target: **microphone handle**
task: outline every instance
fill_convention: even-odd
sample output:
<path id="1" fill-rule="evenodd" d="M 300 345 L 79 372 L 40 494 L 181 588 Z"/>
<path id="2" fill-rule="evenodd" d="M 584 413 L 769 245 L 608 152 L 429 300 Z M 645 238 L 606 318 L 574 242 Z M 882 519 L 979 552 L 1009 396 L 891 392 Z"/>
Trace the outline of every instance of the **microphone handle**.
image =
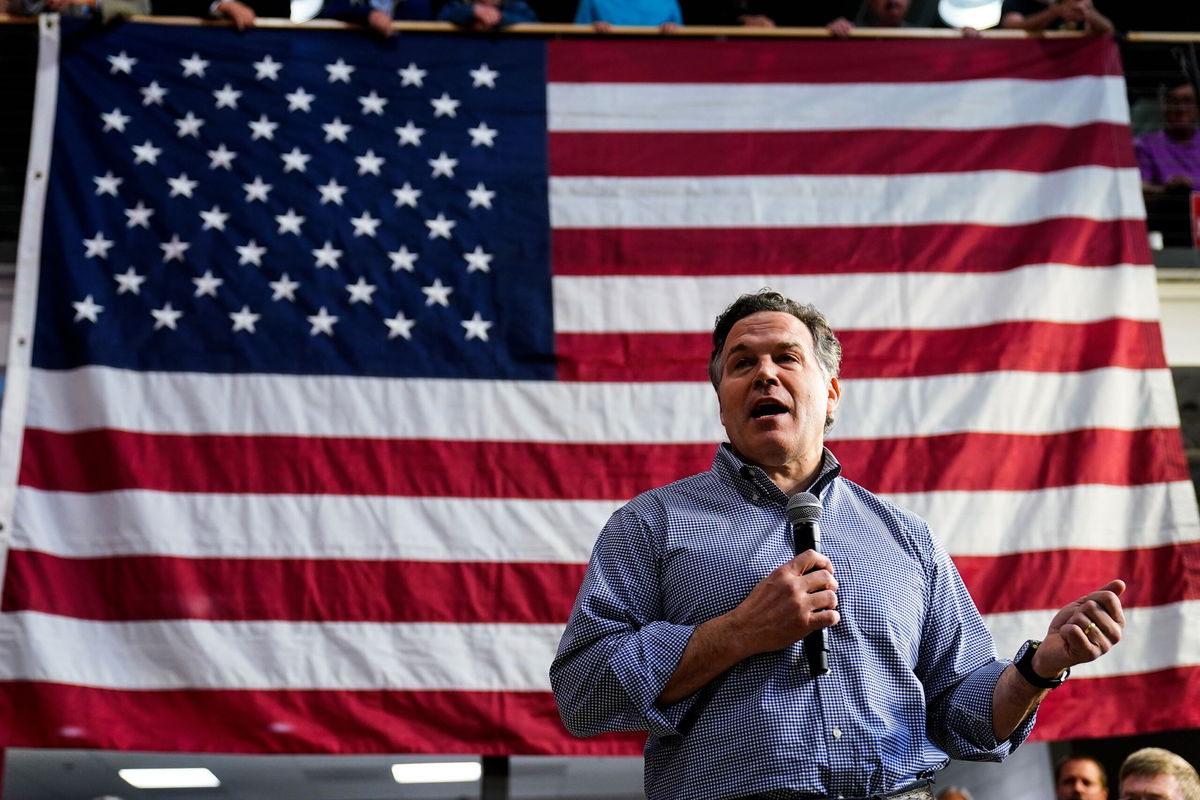
<path id="1" fill-rule="evenodd" d="M 818 676 L 828 674 L 830 670 L 828 663 L 828 649 L 826 631 L 823 627 L 807 635 L 802 642 L 807 662 L 813 675 Z M 793 533 L 795 547 L 797 555 L 810 549 L 820 553 L 820 536 L 818 523 L 814 521 L 804 521 L 795 523 Z"/>

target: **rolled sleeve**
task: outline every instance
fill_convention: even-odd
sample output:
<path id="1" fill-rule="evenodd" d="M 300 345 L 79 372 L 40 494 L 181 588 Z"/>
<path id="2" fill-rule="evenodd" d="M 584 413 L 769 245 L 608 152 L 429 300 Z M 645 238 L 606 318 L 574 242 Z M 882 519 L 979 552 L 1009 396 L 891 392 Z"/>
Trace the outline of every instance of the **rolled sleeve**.
<path id="1" fill-rule="evenodd" d="M 998 660 L 982 666 L 970 673 L 949 695 L 941 713 L 945 716 L 943 728 L 946 737 L 942 744 L 954 757 L 966 760 L 997 761 L 1006 757 L 1024 741 L 1034 727 L 1036 712 L 1030 714 L 1007 739 L 997 741 L 993 726 L 993 697 L 996 684 L 1001 674 L 1011 662 Z"/>
<path id="2" fill-rule="evenodd" d="M 599 536 L 582 585 L 549 673 L 563 723 L 579 737 L 620 730 L 647 730 L 657 738 L 677 735 L 676 727 L 690 705 L 692 697 L 661 710 L 654 704 L 673 673 L 695 627 L 660 620 L 659 560 L 645 522 L 623 509 L 614 515 Z"/>

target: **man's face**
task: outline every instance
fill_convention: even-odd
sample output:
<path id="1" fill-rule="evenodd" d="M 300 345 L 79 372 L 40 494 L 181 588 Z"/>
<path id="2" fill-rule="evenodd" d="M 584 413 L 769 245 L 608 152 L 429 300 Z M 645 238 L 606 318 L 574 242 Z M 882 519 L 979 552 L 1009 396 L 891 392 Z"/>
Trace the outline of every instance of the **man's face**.
<path id="1" fill-rule="evenodd" d="M 819 464 L 826 417 L 833 413 L 841 396 L 837 380 L 826 377 L 815 355 L 812 336 L 807 326 L 791 314 L 779 312 L 757 312 L 738 321 L 731 329 L 722 352 L 721 378 L 717 389 L 721 419 L 734 450 L 744 459 L 768 469 L 803 464 L 808 460 Z"/>
<path id="2" fill-rule="evenodd" d="M 1185 133 L 1189 133 L 1196 129 L 1198 112 L 1197 102 L 1194 87 L 1190 84 L 1183 84 L 1172 89 L 1167 93 L 1163 110 L 1164 114 L 1165 128 L 1169 131 Z"/>
<path id="3" fill-rule="evenodd" d="M 1102 785 L 1100 766 L 1090 759 L 1073 759 L 1065 762 L 1059 770 L 1056 788 L 1056 800 L 1107 800 L 1108 790 Z"/>
<path id="4" fill-rule="evenodd" d="M 1169 774 L 1159 774 L 1155 775 L 1128 775 L 1121 783 L 1121 800 L 1182 800 L 1182 788 L 1177 777 Z"/>
<path id="5" fill-rule="evenodd" d="M 878 25 L 885 27 L 898 27 L 901 23 L 909 8 L 910 0 L 870 0 Z"/>

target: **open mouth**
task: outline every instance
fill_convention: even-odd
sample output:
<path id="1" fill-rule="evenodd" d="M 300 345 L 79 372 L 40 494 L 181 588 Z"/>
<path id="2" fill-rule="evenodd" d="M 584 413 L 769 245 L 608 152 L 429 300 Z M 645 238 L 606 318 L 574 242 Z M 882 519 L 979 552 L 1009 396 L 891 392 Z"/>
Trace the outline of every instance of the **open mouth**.
<path id="1" fill-rule="evenodd" d="M 750 415 L 751 419 L 759 419 L 770 416 L 786 413 L 788 409 L 783 404 L 773 400 L 767 400 L 759 401 L 751 410 Z"/>

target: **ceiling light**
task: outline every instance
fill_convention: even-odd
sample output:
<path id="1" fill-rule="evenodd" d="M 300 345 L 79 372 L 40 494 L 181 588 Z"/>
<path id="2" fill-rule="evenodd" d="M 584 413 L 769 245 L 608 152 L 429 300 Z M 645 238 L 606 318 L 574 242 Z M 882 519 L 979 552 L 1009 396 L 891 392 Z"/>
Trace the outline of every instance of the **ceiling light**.
<path id="1" fill-rule="evenodd" d="M 120 769 L 117 774 L 129 784 L 139 789 L 200 788 L 220 786 L 220 781 L 208 768 L 164 768 L 162 769 Z"/>
<path id="2" fill-rule="evenodd" d="M 393 778 L 397 783 L 409 784 L 472 782 L 480 780 L 482 773 L 481 763 L 477 762 L 426 762 L 416 763 L 393 764 L 392 769 Z"/>

